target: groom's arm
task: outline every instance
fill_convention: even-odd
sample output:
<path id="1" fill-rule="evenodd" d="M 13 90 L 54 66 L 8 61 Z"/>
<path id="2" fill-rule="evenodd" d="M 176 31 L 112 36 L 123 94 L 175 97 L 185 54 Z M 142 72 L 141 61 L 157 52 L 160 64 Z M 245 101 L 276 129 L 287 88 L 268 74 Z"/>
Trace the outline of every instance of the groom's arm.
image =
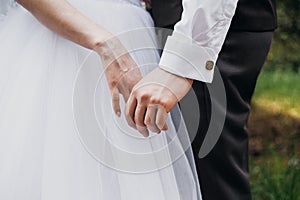
<path id="1" fill-rule="evenodd" d="M 235 12 L 238 0 L 183 0 L 183 9 L 182 19 L 175 26 L 173 35 L 169 37 L 166 43 L 159 66 L 163 69 L 177 75 L 188 78 L 205 82 L 212 82 L 215 64 L 231 23 L 232 18 Z"/>
<path id="2" fill-rule="evenodd" d="M 181 21 L 176 24 L 173 35 L 168 38 L 158 68 L 148 75 L 136 85 L 128 101 L 126 108 L 126 117 L 129 125 L 139 130 L 143 135 L 147 135 L 147 128 L 154 132 L 159 132 L 167 128 L 165 124 L 167 113 L 172 109 L 175 104 L 183 98 L 190 88 L 193 80 L 208 82 L 212 82 L 215 65 L 217 58 L 225 39 L 235 12 L 238 0 L 183 0 L 183 12 Z"/>

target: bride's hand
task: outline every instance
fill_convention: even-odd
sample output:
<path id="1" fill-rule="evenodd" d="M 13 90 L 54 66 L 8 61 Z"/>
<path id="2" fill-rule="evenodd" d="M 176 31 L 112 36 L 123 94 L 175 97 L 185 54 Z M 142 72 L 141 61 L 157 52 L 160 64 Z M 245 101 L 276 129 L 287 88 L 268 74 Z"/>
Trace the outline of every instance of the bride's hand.
<path id="1" fill-rule="evenodd" d="M 122 94 L 126 102 L 134 85 L 142 78 L 137 66 L 120 41 L 105 29 L 98 24 L 92 21 L 80 12 L 67 1 L 65 0 L 17 0 L 17 2 L 27 9 L 42 23 L 51 30 L 65 38 L 89 49 L 95 50 L 100 56 L 105 66 L 106 72 L 105 72 L 112 96 L 114 110 L 117 115 L 121 114 L 119 103 L 119 94 Z"/>
<path id="2" fill-rule="evenodd" d="M 120 103 L 120 95 L 121 93 L 126 103 L 128 99 L 133 88 L 139 81 L 142 77 L 139 69 L 137 65 L 125 48 L 119 40 L 115 36 L 98 46 L 95 50 L 100 55 L 102 62 L 104 66 L 105 73 L 108 84 L 112 97 L 112 104 L 114 111 L 117 116 L 121 116 L 121 111 L 119 101 Z"/>

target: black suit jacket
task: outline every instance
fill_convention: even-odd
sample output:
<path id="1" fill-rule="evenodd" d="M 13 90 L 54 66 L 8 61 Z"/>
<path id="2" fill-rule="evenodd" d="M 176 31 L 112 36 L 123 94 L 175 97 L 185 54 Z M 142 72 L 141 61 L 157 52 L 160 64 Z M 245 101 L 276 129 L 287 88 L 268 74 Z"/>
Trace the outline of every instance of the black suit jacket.
<path id="1" fill-rule="evenodd" d="M 151 9 L 153 20 L 154 18 L 155 25 L 158 27 L 167 27 L 173 25 L 180 20 L 183 9 L 182 8 L 182 1 L 180 0 L 151 0 L 152 10 Z"/>
<path id="2" fill-rule="evenodd" d="M 274 30 L 277 26 L 276 9 L 276 5 L 275 0 L 239 0 L 237 8 L 230 28 L 234 30 L 247 31 L 267 31 Z M 156 26 L 161 27 L 166 27 L 174 25 L 178 21 L 180 20 L 182 11 L 182 0 L 152 0 L 152 15 L 155 22 Z"/>

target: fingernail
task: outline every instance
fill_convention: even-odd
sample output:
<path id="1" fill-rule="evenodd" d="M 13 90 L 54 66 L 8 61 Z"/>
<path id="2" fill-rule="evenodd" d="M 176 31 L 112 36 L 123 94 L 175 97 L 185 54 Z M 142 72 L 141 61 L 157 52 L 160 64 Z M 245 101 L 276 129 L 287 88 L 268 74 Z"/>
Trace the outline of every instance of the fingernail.
<path id="1" fill-rule="evenodd" d="M 121 112 L 119 111 L 115 114 L 119 117 L 121 116 Z"/>
<path id="2" fill-rule="evenodd" d="M 135 124 L 133 123 L 134 124 L 129 124 L 130 127 L 136 130 L 137 130 L 137 128 Z"/>
<path id="3" fill-rule="evenodd" d="M 143 135 L 146 139 L 149 135 L 149 134 L 143 133 Z"/>

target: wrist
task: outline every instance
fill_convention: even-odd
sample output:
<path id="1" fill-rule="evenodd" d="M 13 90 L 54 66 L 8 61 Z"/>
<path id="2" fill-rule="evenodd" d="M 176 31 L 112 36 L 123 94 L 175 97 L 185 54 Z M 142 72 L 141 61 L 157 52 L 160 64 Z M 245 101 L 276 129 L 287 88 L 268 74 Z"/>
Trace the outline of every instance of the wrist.
<path id="1" fill-rule="evenodd" d="M 192 85 L 194 80 L 189 78 L 183 77 L 168 71 L 159 67 L 158 66 L 158 70 L 165 74 L 167 77 L 181 79 L 185 80 L 188 84 Z"/>
<path id="2" fill-rule="evenodd" d="M 127 53 L 126 49 L 125 48 L 119 39 L 115 36 L 111 34 L 107 35 L 107 36 L 95 43 L 95 45 L 93 49 L 95 51 L 99 54 L 101 58 L 106 60 L 117 59 L 121 57 L 123 55 Z"/>
<path id="3" fill-rule="evenodd" d="M 104 33 L 98 34 L 92 40 L 91 45 L 91 49 L 98 53 L 100 53 L 105 50 L 106 50 L 109 45 L 108 46 L 108 41 L 112 39 L 110 38 L 113 38 L 113 35 L 107 32 L 108 33 L 102 34 Z"/>

